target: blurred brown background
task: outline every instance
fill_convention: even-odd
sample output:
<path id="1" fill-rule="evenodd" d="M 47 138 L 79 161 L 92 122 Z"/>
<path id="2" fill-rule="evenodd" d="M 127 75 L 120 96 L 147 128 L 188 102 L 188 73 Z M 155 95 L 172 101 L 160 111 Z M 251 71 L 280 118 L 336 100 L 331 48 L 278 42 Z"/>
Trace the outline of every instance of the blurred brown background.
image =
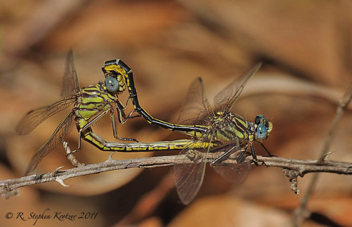
<path id="1" fill-rule="evenodd" d="M 317 158 L 323 145 L 339 100 L 351 82 L 351 42 L 352 4 L 348 1 L 292 1 L 268 0 L 232 1 L 228 0 L 162 1 L 86 1 L 82 0 L 42 1 L 13 1 L 0 1 L 0 92 L 1 96 L 0 127 L 1 180 L 22 177 L 31 157 L 50 136 L 69 110 L 64 111 L 47 120 L 28 136 L 16 136 L 14 129 L 18 121 L 28 110 L 54 102 L 59 98 L 66 54 L 71 49 L 75 50 L 77 72 L 81 88 L 103 79 L 101 68 L 104 61 L 119 58 L 132 67 L 141 105 L 154 117 L 176 123 L 187 89 L 196 77 L 203 78 L 208 99 L 212 103 L 213 97 L 237 76 L 260 60 L 265 64 L 249 82 L 233 110 L 251 120 L 258 114 L 263 114 L 275 124 L 272 136 L 265 144 L 271 153 L 281 157 L 305 159 Z M 173 185 L 172 168 L 136 169 L 117 171 L 68 180 L 69 188 L 65 188 L 57 183 L 49 183 L 20 189 L 21 196 L 0 201 L 0 226 L 26 226 L 34 224 L 34 220 L 24 221 L 4 218 L 7 212 L 23 212 L 26 217 L 32 212 L 39 214 L 61 212 L 65 214 L 98 213 L 95 219 L 69 221 L 39 220 L 35 226 L 131 226 L 288 226 L 292 213 L 305 191 L 311 175 L 299 179 L 298 186 L 302 193 L 296 196 L 291 190 L 289 182 L 278 168 L 261 167 L 253 167 L 246 182 L 239 186 L 232 186 L 209 168 L 202 187 L 195 201 L 188 206 L 182 206 Z M 323 174 L 308 208 L 312 212 L 317 212 L 345 226 L 352 226 L 352 177 L 329 174 Z M 187 137 L 148 125 L 142 118 L 136 118 L 117 128 L 121 137 L 133 137 L 142 142 L 178 139 Z M 342 120 L 332 151 L 334 160 L 352 161 L 351 148 L 352 113 L 348 109 Z M 59 145 L 37 168 L 37 174 L 52 171 L 60 166 L 72 168 L 65 157 L 63 148 Z M 83 163 L 105 162 L 110 153 L 101 151 L 83 141 L 83 147 L 76 157 Z M 113 141 L 110 119 L 106 117 L 94 126 L 94 131 L 108 141 Z M 72 148 L 77 147 L 77 132 L 73 126 L 66 139 Z M 152 153 L 114 154 L 115 159 L 146 157 Z M 320 226 L 312 220 L 307 220 L 303 226 Z M 128 94 L 122 94 L 120 98 L 125 103 Z M 257 154 L 265 154 L 258 145 Z M 165 152 L 172 155 L 178 152 Z"/>

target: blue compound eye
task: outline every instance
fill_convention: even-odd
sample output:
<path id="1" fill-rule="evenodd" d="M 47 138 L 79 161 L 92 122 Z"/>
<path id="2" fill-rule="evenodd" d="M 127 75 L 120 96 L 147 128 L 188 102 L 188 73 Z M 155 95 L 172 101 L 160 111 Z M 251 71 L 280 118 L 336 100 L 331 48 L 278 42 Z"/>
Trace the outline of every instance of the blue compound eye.
<path id="1" fill-rule="evenodd" d="M 119 85 L 117 81 L 114 77 L 108 76 L 107 78 L 106 76 L 105 83 L 106 86 L 108 91 L 113 93 L 117 92 L 117 91 L 119 87 Z"/>
<path id="2" fill-rule="evenodd" d="M 256 115 L 255 121 L 254 121 L 256 125 L 258 125 L 264 121 L 266 121 L 265 117 L 262 115 L 258 115 L 257 117 Z"/>
<path id="3" fill-rule="evenodd" d="M 256 131 L 256 135 L 257 139 L 262 140 L 266 139 L 267 137 L 267 129 L 263 123 L 261 123 L 257 125 Z"/>

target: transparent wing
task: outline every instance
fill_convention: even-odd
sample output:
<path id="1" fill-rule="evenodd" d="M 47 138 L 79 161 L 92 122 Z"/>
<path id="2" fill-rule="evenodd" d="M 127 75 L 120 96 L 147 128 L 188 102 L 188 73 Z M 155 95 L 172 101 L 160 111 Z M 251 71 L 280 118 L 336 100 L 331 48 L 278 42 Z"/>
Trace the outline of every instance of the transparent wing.
<path id="1" fill-rule="evenodd" d="M 238 78 L 237 78 L 225 88 L 218 94 L 214 97 L 215 110 L 224 112 L 229 111 L 237 100 L 244 88 L 244 87 L 248 81 L 259 69 L 261 67 L 262 63 L 257 63 L 257 64 Z"/>
<path id="2" fill-rule="evenodd" d="M 180 152 L 180 153 L 176 158 L 174 168 L 174 178 L 177 192 L 183 204 L 187 205 L 194 199 L 201 187 L 204 177 L 207 159 L 208 154 L 211 147 L 207 147 L 207 148 L 199 150 L 194 150 L 186 148 Z M 184 160 L 184 154 L 193 162 L 191 163 L 185 163 L 180 160 Z M 209 143 L 211 143 L 213 136 L 210 136 Z M 209 138 L 207 135 L 206 138 Z"/>
<path id="3" fill-rule="evenodd" d="M 245 162 L 245 157 L 243 158 L 239 158 L 242 157 L 244 150 L 240 150 L 236 152 L 229 156 L 229 158 L 237 160 L 237 164 L 233 164 L 225 163 L 219 166 L 220 165 L 213 166 L 214 170 L 225 179 L 231 183 L 236 184 L 240 184 L 244 182 L 248 175 L 250 170 L 250 164 L 249 162 Z"/>
<path id="4" fill-rule="evenodd" d="M 66 64 L 65 75 L 64 73 L 62 88 L 60 96 L 62 97 L 71 96 L 77 94 L 79 91 L 79 86 L 78 79 L 74 64 L 74 55 L 72 50 L 70 50 L 67 56 L 66 60 Z"/>
<path id="5" fill-rule="evenodd" d="M 68 132 L 72 123 L 73 113 L 74 112 L 69 113 L 66 117 L 60 124 L 56 129 L 52 135 L 47 141 L 37 152 L 33 157 L 26 171 L 26 175 L 27 175 L 35 169 L 42 159 L 52 151 L 62 140 Z"/>
<path id="6" fill-rule="evenodd" d="M 180 159 L 184 160 L 183 155 L 185 155 L 188 157 L 193 158 L 193 163 L 188 164 L 174 164 L 174 178 L 177 191 L 178 194 L 182 203 L 186 205 L 190 203 L 194 199 L 201 187 L 204 177 L 205 170 L 206 164 L 205 159 L 205 153 L 207 149 L 198 150 L 198 151 L 194 150 L 184 149 L 176 158 L 176 163 L 178 163 L 179 158 Z M 195 157 L 189 157 L 193 155 Z"/>
<path id="7" fill-rule="evenodd" d="M 194 81 L 190 87 L 188 92 L 181 112 L 178 121 L 179 124 L 190 125 L 207 125 L 209 118 L 213 117 L 213 112 L 211 108 L 207 99 L 204 94 L 204 86 L 201 78 L 199 78 Z"/>
<path id="8" fill-rule="evenodd" d="M 25 135 L 29 133 L 41 123 L 48 118 L 58 112 L 62 111 L 75 102 L 75 98 L 76 97 L 73 96 L 69 97 L 63 98 L 56 102 L 49 105 L 37 108 L 30 111 L 23 117 L 17 125 L 16 128 L 16 133 L 20 135 Z"/>

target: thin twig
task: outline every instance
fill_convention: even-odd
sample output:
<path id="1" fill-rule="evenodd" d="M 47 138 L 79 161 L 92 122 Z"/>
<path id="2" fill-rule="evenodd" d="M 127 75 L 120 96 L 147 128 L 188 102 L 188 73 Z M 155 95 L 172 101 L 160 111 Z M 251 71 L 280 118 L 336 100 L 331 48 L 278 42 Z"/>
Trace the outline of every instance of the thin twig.
<path id="1" fill-rule="evenodd" d="M 350 102 L 352 98 L 352 82 L 348 89 L 340 101 L 334 118 L 320 155 L 319 160 L 323 160 L 325 155 L 327 154 L 331 147 L 333 141 L 336 135 L 339 123 L 342 117 L 345 110 Z M 293 226 L 297 227 L 301 225 L 306 216 L 307 212 L 306 210 L 309 199 L 314 192 L 317 181 L 318 181 L 319 173 L 315 173 L 310 182 L 307 190 L 305 194 L 300 201 L 300 206 L 295 210 L 293 218 Z"/>
<path id="2" fill-rule="evenodd" d="M 74 168 L 65 170 L 61 170 L 61 167 L 52 172 L 44 174 L 27 176 L 8 180 L 0 181 L 0 195 L 5 198 L 10 197 L 16 189 L 26 186 L 43 183 L 55 181 L 66 187 L 64 181 L 71 178 L 115 170 L 134 168 L 151 168 L 174 165 L 175 164 L 182 164 L 193 163 L 185 154 L 182 158 L 180 154 L 176 160 L 176 156 L 163 156 L 143 158 L 123 160 L 115 160 L 110 156 L 108 160 L 102 163 L 85 165 L 78 168 Z M 267 167 L 279 167 L 289 171 L 295 173 L 292 178 L 299 176 L 303 177 L 306 173 L 318 172 L 335 173 L 339 174 L 352 175 L 352 163 L 332 161 L 328 160 L 319 161 L 317 160 L 305 160 L 270 157 L 257 156 L 257 163 L 264 165 Z M 210 154 L 207 161 L 212 162 L 218 155 L 214 154 Z M 222 163 L 236 164 L 235 160 L 229 158 Z M 250 156 L 245 160 L 253 163 L 252 157 Z"/>

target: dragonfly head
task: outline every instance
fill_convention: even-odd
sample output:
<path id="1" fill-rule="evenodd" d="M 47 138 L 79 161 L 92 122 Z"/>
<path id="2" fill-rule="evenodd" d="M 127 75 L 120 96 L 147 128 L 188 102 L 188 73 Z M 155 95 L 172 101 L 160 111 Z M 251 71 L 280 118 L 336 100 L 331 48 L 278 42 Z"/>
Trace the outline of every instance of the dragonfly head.
<path id="1" fill-rule="evenodd" d="M 123 92 L 126 88 L 126 80 L 127 74 L 125 68 L 121 66 L 120 62 L 123 62 L 118 59 L 113 60 L 105 61 L 103 67 L 102 65 L 102 70 L 104 74 L 105 78 L 104 82 L 106 87 L 109 92 L 114 94 L 117 93 Z"/>
<path id="2" fill-rule="evenodd" d="M 257 115 L 254 122 L 255 124 L 255 139 L 261 141 L 259 140 L 264 140 L 268 139 L 272 131 L 273 127 L 273 126 L 272 122 L 267 121 L 265 117 L 262 115 Z"/>

